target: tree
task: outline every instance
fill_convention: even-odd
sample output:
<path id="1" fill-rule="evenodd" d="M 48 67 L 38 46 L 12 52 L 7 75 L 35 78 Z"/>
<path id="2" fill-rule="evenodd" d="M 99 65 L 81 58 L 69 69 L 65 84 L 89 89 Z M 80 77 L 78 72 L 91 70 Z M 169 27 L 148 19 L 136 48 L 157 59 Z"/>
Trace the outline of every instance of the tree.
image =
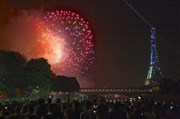
<path id="1" fill-rule="evenodd" d="M 41 94 L 45 94 L 49 93 L 50 89 L 50 80 L 52 79 L 53 75 L 53 74 L 50 68 L 51 68 L 51 67 L 47 60 L 43 58 L 36 58 L 38 59 L 33 59 L 29 60 L 26 64 L 26 81 L 28 85 L 27 89 L 31 92 L 36 91 L 40 92 Z"/>
<path id="2" fill-rule="evenodd" d="M 63 92 L 78 92 L 80 88 L 80 86 L 78 82 L 75 77 L 72 77 L 60 76 L 59 75 L 55 77 L 52 81 L 52 91 L 55 91 L 60 92 L 58 91 Z"/>
<path id="3" fill-rule="evenodd" d="M 2 85 L 5 89 L 9 89 L 7 90 L 10 94 L 10 96 L 12 96 L 16 94 L 15 90 L 19 89 L 22 90 L 25 88 L 24 82 L 25 76 L 24 67 L 26 62 L 26 58 L 24 56 L 17 52 L 12 51 L 8 51 L 0 50 L 0 79 L 1 87 Z"/>

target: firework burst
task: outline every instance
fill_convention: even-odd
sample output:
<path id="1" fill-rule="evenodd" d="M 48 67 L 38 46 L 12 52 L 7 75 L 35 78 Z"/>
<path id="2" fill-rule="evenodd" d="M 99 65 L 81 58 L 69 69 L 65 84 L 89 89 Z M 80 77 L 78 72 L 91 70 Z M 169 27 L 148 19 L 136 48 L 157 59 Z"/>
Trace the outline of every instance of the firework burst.
<path id="1" fill-rule="evenodd" d="M 74 12 L 70 11 L 62 10 L 55 10 L 57 11 L 48 12 L 41 18 L 37 28 L 38 34 L 37 42 L 34 46 L 39 53 L 38 53 L 37 57 L 43 57 L 47 59 L 52 66 L 53 71 L 58 74 L 70 76 L 76 76 L 83 73 L 88 70 L 89 66 L 93 63 L 94 57 L 94 47 L 92 30 L 91 29 L 88 22 L 82 17 L 78 14 Z"/>

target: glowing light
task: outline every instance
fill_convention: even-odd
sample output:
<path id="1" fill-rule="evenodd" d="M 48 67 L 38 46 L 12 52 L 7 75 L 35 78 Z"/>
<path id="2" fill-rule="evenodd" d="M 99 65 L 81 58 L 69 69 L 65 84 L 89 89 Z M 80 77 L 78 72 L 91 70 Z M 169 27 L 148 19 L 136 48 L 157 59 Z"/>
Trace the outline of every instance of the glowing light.
<path id="1" fill-rule="evenodd" d="M 89 66 L 93 63 L 94 57 L 94 46 L 92 30 L 91 29 L 88 22 L 84 20 L 81 16 L 76 13 L 71 11 L 61 10 L 55 10 L 57 11 L 49 12 L 39 19 L 41 20 L 38 24 L 37 30 L 39 34 L 38 39 L 38 43 L 33 46 L 38 48 L 36 49 L 41 51 L 35 56 L 39 57 L 43 57 L 47 59 L 52 66 L 52 68 L 55 73 L 70 76 L 76 76 L 84 72 L 89 69 Z"/>
<path id="2" fill-rule="evenodd" d="M 161 79 L 163 76 L 161 72 L 161 69 L 160 69 L 158 56 L 156 48 L 155 32 L 156 28 L 152 27 L 151 32 L 151 49 L 150 62 L 150 66 L 148 72 L 147 77 L 145 81 L 145 85 L 150 85 L 153 81 L 151 80 L 155 77 L 155 73 L 158 73 Z"/>
<path id="3" fill-rule="evenodd" d="M 47 31 L 47 34 L 45 31 L 42 35 L 42 39 L 40 40 L 39 40 L 42 44 L 46 43 L 47 45 L 43 47 L 45 47 L 45 51 L 44 54 L 40 55 L 43 57 L 47 59 L 48 59 L 51 64 L 55 64 L 60 62 L 63 56 L 62 48 L 63 49 L 62 43 L 60 43 L 58 42 L 62 41 L 62 39 L 55 35 L 52 35 L 54 34 L 50 31 Z"/>

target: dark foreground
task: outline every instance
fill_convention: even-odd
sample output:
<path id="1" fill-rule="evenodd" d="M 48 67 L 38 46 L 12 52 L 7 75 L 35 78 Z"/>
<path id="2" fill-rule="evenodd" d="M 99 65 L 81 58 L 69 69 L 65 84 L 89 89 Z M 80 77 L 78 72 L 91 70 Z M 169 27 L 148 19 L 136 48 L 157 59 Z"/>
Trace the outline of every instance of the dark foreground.
<path id="1" fill-rule="evenodd" d="M 0 108 L 1 112 L 0 115 L 0 119 L 180 119 L 180 108 L 178 102 L 166 101 L 165 100 L 159 101 L 151 99 L 147 99 L 143 98 L 139 99 L 120 102 L 106 102 L 104 99 L 96 98 L 89 100 L 79 101 L 75 101 L 75 100 L 69 103 L 67 102 L 62 102 L 58 97 L 54 103 L 51 99 L 45 100 L 41 98 L 36 101 L 32 101 L 25 103 L 20 103 L 13 101 L 14 102 L 4 103 L 0 103 Z"/>

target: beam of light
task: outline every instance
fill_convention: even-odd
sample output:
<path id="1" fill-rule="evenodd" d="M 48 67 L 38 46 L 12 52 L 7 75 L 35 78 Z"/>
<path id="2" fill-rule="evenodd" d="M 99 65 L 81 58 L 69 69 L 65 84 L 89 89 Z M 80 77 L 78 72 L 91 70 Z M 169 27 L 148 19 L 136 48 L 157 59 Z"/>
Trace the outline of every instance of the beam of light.
<path id="1" fill-rule="evenodd" d="M 123 0 L 126 5 L 136 14 L 149 26 L 152 28 L 153 28 L 153 25 L 152 25 L 139 13 L 127 0 Z"/>

